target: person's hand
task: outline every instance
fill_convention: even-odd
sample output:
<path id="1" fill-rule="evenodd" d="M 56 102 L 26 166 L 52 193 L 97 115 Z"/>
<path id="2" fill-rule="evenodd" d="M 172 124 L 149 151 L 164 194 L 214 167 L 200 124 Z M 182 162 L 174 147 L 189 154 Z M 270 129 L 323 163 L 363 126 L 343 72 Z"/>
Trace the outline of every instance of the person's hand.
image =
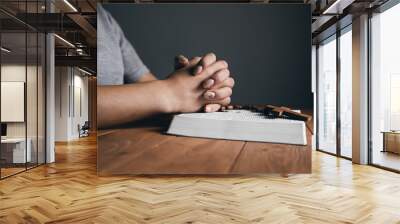
<path id="1" fill-rule="evenodd" d="M 219 98 L 220 96 L 225 95 L 232 95 L 232 89 L 234 85 L 234 79 L 230 75 L 228 67 L 217 72 L 209 78 L 205 80 L 202 84 L 203 88 L 207 90 L 202 96 L 207 100 L 211 100 L 215 97 Z M 209 53 L 202 58 L 196 57 L 193 60 L 198 63 L 191 68 L 191 73 L 195 75 L 199 75 L 205 67 L 206 68 L 212 64 L 216 61 L 216 57 L 214 53 Z M 189 60 L 185 57 L 180 55 L 175 58 L 175 69 L 179 69 L 189 65 Z M 223 105 L 215 103 L 210 103 L 204 107 L 205 112 L 214 112 L 219 110 Z"/>
<path id="2" fill-rule="evenodd" d="M 202 59 L 200 57 L 196 57 L 191 60 L 183 67 L 174 72 L 165 80 L 163 80 L 165 89 L 164 88 L 165 96 L 164 100 L 166 103 L 167 112 L 194 112 L 199 110 L 204 106 L 209 104 L 226 105 L 230 104 L 230 96 L 232 93 L 231 88 L 226 88 L 221 87 L 217 89 L 211 89 L 206 91 L 212 91 L 211 96 L 205 92 L 204 85 L 205 81 L 228 69 L 228 63 L 222 60 L 207 64 L 209 66 L 199 69 L 198 66 Z M 191 75 L 196 72 L 196 75 Z"/>

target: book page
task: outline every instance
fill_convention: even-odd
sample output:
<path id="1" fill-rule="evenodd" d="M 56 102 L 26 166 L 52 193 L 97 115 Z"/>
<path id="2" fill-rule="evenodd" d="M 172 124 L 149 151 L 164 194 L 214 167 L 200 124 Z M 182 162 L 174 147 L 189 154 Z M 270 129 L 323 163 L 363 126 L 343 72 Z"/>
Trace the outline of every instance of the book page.
<path id="1" fill-rule="evenodd" d="M 300 122 L 302 121 L 298 121 L 280 118 L 270 117 L 263 114 L 264 113 L 255 112 L 248 110 L 229 110 L 221 112 L 205 113 L 189 113 L 177 115 L 177 116 L 191 118 L 207 119 L 214 120 L 226 120 L 243 121 L 264 122 L 296 122 Z"/>

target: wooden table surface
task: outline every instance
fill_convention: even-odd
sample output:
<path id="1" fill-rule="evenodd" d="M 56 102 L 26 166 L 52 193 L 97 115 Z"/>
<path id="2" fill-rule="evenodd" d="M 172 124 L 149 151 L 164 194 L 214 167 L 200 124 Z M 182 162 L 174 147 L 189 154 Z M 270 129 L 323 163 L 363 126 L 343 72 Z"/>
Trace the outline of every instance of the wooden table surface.
<path id="1" fill-rule="evenodd" d="M 282 174 L 299 173 L 311 173 L 311 130 L 312 124 L 307 124 L 307 146 L 267 143 L 197 138 L 169 135 L 165 134 L 169 123 L 169 119 L 155 117 L 142 122 L 106 130 L 98 131 L 98 138 L 97 169 L 99 175 L 127 175 L 150 174 L 251 174 L 278 173 Z"/>

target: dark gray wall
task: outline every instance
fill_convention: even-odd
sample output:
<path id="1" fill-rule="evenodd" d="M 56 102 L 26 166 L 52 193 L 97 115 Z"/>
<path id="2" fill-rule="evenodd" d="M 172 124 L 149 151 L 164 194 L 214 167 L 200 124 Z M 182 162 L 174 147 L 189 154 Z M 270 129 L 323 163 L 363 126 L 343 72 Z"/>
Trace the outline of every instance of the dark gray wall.
<path id="1" fill-rule="evenodd" d="M 190 57 L 203 55 L 208 52 L 215 52 L 219 58 L 228 61 L 232 75 L 236 82 L 233 95 L 233 102 L 243 104 L 262 104 L 266 103 L 299 107 L 312 107 L 311 78 L 311 13 L 309 5 L 295 4 L 195 4 L 108 4 L 103 7 L 111 12 L 122 28 L 144 62 L 158 78 L 165 78 L 173 69 L 173 56 L 183 54 Z"/>

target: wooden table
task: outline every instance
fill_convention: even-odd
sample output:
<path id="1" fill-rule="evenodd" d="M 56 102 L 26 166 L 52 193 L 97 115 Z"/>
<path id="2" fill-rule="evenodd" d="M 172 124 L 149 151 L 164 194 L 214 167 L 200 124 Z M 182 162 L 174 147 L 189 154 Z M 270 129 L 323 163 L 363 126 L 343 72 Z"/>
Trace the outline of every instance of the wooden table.
<path id="1" fill-rule="evenodd" d="M 164 134 L 170 121 L 164 118 L 153 118 L 146 121 L 106 130 L 99 131 L 97 140 L 98 148 L 97 167 L 99 175 L 128 175 L 151 174 L 255 174 L 276 173 L 280 174 L 301 173 L 311 173 L 311 129 L 307 128 L 308 146 L 266 143 L 210 139 L 175 136 Z M 313 127 L 309 123 L 307 127 Z"/>

